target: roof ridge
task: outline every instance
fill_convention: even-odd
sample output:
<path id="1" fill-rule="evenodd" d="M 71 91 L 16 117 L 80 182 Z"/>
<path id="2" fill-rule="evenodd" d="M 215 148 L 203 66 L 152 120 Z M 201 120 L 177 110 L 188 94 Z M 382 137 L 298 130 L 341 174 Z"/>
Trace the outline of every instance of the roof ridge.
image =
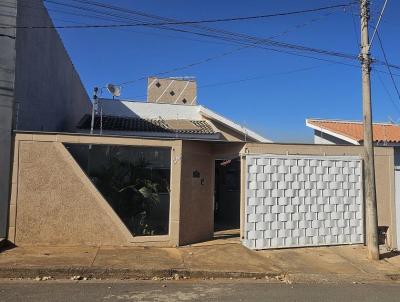
<path id="1" fill-rule="evenodd" d="M 353 124 L 360 124 L 364 123 L 362 121 L 350 120 L 332 119 L 313 118 L 307 118 L 307 121 L 311 122 L 313 121 L 320 122 L 337 123 L 341 123 L 346 124 L 344 123 Z M 390 122 L 373 122 L 373 125 L 383 125 L 400 127 L 400 125 Z"/>
<path id="2" fill-rule="evenodd" d="M 136 103 L 143 104 L 160 105 L 164 105 L 179 106 L 192 107 L 196 107 L 201 106 L 198 104 L 194 105 L 169 103 L 155 102 L 149 102 L 145 100 L 141 100 L 123 99 L 116 99 L 104 98 L 100 98 L 100 100 L 107 101 L 121 102 Z"/>

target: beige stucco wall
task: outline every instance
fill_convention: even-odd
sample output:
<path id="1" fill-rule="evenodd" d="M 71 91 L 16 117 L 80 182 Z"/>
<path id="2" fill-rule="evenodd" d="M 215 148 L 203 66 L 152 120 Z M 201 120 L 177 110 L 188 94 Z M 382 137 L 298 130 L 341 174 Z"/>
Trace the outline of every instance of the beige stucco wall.
<path id="1" fill-rule="evenodd" d="M 242 211 L 244 206 L 245 159 L 244 155 L 253 153 L 258 154 L 341 155 L 362 156 L 363 148 L 358 146 L 334 146 L 324 145 L 239 143 L 141 139 L 125 137 L 93 136 L 78 134 L 36 134 L 20 133 L 15 135 L 15 147 L 12 178 L 12 190 L 9 215 L 10 219 L 8 239 L 18 245 L 44 244 L 63 245 L 136 245 L 173 246 L 190 244 L 212 238 L 214 229 L 214 160 L 231 158 L 242 155 L 242 184 L 241 197 Z M 171 147 L 170 233 L 166 236 L 133 237 L 61 143 L 111 144 L 118 145 Z M 375 153 L 377 192 L 379 224 L 389 226 L 389 245 L 396 247 L 394 183 L 394 150 L 389 147 L 377 147 Z M 201 173 L 199 178 L 192 178 L 195 170 Z"/>
<path id="2" fill-rule="evenodd" d="M 211 239 L 213 237 L 214 227 L 213 221 L 214 219 L 213 198 L 214 190 L 214 163 L 211 144 L 209 142 L 183 141 L 182 156 L 181 202 L 180 207 L 180 237 L 179 241 L 180 245 L 184 245 L 192 243 Z M 193 178 L 193 172 L 197 170 L 200 174 L 200 178 Z"/>
<path id="3" fill-rule="evenodd" d="M 375 147 L 375 154 L 376 182 L 378 212 L 378 222 L 380 226 L 389 226 L 388 235 L 388 242 L 391 247 L 397 247 L 396 242 L 395 200 L 394 175 L 394 149 L 390 147 Z M 244 146 L 241 151 L 241 155 L 252 154 L 263 154 L 316 155 L 339 156 L 343 155 L 352 156 L 358 156 L 362 158 L 363 154 L 363 147 L 359 146 L 318 145 L 284 144 L 265 144 L 249 143 Z M 241 226 L 243 226 L 244 204 L 244 198 L 245 172 L 243 173 L 245 165 L 245 157 L 242 157 L 242 190 L 241 207 L 242 211 L 241 216 Z"/>
<path id="4" fill-rule="evenodd" d="M 75 135 L 17 134 L 15 138 L 15 155 L 13 169 L 11 204 L 9 213 L 10 221 L 8 239 L 17 245 L 121 245 L 125 246 L 140 245 L 177 246 L 179 237 L 179 210 L 181 162 L 177 160 L 171 161 L 171 174 L 170 231 L 168 236 L 133 237 L 128 230 L 72 157 L 62 143 L 96 143 L 141 146 L 154 146 L 171 147 L 171 158 L 181 158 L 181 142 L 172 140 L 168 141 L 160 141 L 124 138 L 95 137 Z"/>
<path id="5" fill-rule="evenodd" d="M 186 105 L 197 105 L 197 86 L 196 81 L 192 80 L 186 80 L 167 78 L 162 78 L 148 77 L 147 101 L 149 102 L 164 103 Z M 156 86 L 157 81 L 160 85 L 160 87 Z M 186 103 L 182 102 L 186 99 Z M 173 92 L 173 95 L 170 93 Z"/>

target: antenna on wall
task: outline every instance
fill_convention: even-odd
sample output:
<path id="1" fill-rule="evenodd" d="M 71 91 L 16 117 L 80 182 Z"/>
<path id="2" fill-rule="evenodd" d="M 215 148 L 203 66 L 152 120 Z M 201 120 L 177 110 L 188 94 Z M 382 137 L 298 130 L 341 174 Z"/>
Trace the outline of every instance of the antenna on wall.
<path id="1" fill-rule="evenodd" d="M 109 92 L 113 97 L 114 100 L 116 98 L 114 97 L 119 97 L 121 94 L 122 87 L 117 85 L 111 84 L 107 84 L 107 89 Z"/>
<path id="2" fill-rule="evenodd" d="M 91 125 L 90 134 L 93 135 L 94 126 L 95 114 L 96 109 L 97 111 L 98 101 L 98 95 L 99 89 L 98 87 L 94 87 L 93 92 L 93 97 L 92 110 Z"/>

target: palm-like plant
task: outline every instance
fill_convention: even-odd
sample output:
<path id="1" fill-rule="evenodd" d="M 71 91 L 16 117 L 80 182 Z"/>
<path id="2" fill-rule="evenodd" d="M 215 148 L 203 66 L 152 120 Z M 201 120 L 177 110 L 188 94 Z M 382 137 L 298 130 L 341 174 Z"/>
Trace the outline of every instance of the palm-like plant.
<path id="1" fill-rule="evenodd" d="M 143 158 L 134 162 L 120 159 L 117 150 L 110 150 L 107 163 L 102 165 L 99 169 L 88 173 L 95 184 L 131 232 L 136 236 L 164 234 L 165 230 L 162 224 L 152 220 L 153 209 L 160 203 L 159 191 L 168 191 L 168 183 L 165 188 L 162 181 L 154 181 L 152 175 L 149 165 Z"/>

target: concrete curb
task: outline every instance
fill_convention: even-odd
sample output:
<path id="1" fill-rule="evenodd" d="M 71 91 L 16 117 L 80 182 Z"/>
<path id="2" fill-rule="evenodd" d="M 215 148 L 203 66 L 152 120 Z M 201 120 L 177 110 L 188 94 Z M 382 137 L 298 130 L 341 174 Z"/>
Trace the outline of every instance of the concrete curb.
<path id="1" fill-rule="evenodd" d="M 100 279 L 133 279 L 148 280 L 154 278 L 154 277 L 159 278 L 171 279 L 176 278 L 177 274 L 181 278 L 205 279 L 218 278 L 228 278 L 239 279 L 243 278 L 270 279 L 279 278 L 285 274 L 276 273 L 246 272 L 216 271 L 205 271 L 195 270 L 173 269 L 147 270 L 103 268 L 73 267 L 43 267 L 39 268 L 31 267 L 27 268 L 3 267 L 0 270 L 0 278 L 33 278 L 47 276 L 63 279 L 78 275 L 84 277 Z"/>
<path id="2" fill-rule="evenodd" d="M 96 279 L 124 279 L 147 280 L 170 280 L 193 279 L 251 279 L 291 283 L 361 283 L 384 282 L 393 282 L 400 281 L 400 275 L 381 275 L 372 277 L 337 274 L 324 274 L 272 272 L 243 272 L 221 271 L 212 271 L 173 269 L 146 270 L 136 269 L 96 268 L 80 267 L 28 267 L 24 268 L 20 267 L 2 267 L 0 270 L 0 279 L 33 279 L 39 277 L 50 277 L 54 279 L 69 279 L 75 276 L 80 276 L 81 278 Z"/>

